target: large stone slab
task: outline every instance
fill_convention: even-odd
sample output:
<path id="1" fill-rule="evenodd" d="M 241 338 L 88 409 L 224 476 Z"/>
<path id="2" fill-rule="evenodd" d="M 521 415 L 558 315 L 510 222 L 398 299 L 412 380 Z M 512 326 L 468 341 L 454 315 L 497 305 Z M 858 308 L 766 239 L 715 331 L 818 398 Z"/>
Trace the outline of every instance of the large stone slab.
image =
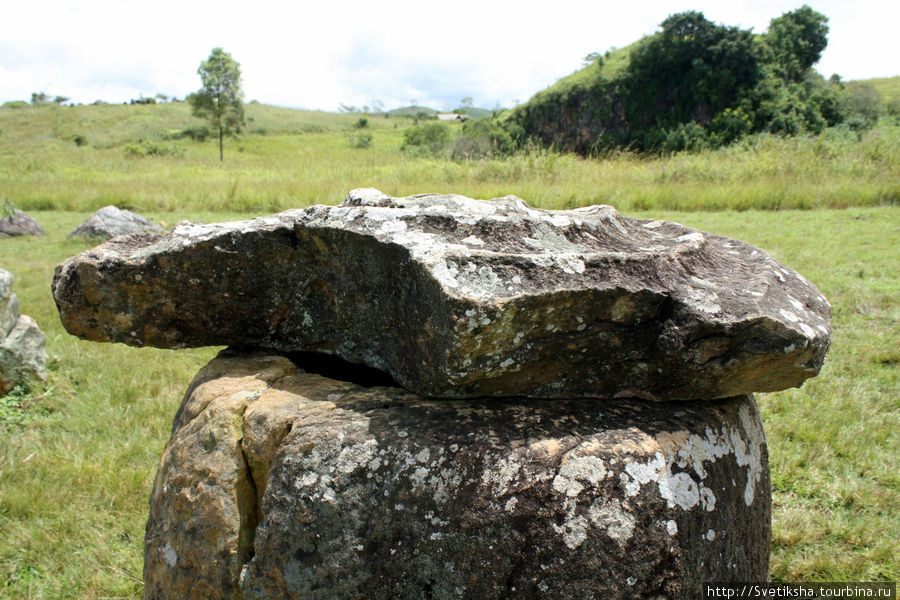
<path id="1" fill-rule="evenodd" d="M 797 386 L 818 372 L 830 342 L 830 307 L 820 292 L 805 278 L 747 243 L 669 223 L 626 218 L 607 205 L 566 211 L 535 210 L 513 196 L 489 201 L 432 195 L 392 198 L 373 190 L 355 190 L 341 206 L 315 206 L 242 222 L 209 225 L 181 224 L 166 236 L 138 235 L 117 239 L 59 264 L 52 287 L 63 324 L 70 333 L 91 340 L 173 348 L 212 345 L 247 346 L 325 352 L 389 372 L 404 388 L 433 397 L 525 396 L 550 398 L 636 396 L 659 399 L 714 398 Z"/>
<path id="2" fill-rule="evenodd" d="M 30 317 L 19 313 L 18 297 L 12 292 L 13 275 L 7 271 L 0 269 L 0 396 L 5 395 L 19 383 L 38 379 L 42 380 L 46 378 L 46 362 L 45 337 L 35 321 Z"/>
<path id="3" fill-rule="evenodd" d="M 634 399 L 549 401 L 531 399 L 429 400 L 393 387 L 368 387 L 302 372 L 283 356 L 219 356 L 198 373 L 184 399 L 154 482 L 145 546 L 144 597 L 149 600 L 176 598 L 438 600 L 463 598 L 569 600 L 636 598 L 699 599 L 701 582 L 766 581 L 770 535 L 770 489 L 765 439 L 756 406 L 751 395 L 709 402 L 653 403 Z"/>
<path id="4" fill-rule="evenodd" d="M 143 232 L 162 232 L 162 227 L 153 223 L 144 217 L 126 209 L 121 209 L 112 205 L 108 205 L 99 209 L 72 231 L 68 236 L 69 238 L 80 237 L 107 239 L 122 235 Z"/>

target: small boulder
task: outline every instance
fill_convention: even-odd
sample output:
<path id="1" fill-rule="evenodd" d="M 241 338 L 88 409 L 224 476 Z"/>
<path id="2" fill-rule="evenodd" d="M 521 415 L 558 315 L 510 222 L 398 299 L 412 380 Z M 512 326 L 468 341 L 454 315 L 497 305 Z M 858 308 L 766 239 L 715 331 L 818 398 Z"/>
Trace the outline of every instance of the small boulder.
<path id="1" fill-rule="evenodd" d="M 548 398 L 637 396 L 660 400 L 710 399 L 797 386 L 819 371 L 830 343 L 830 306 L 815 286 L 759 249 L 733 239 L 697 231 L 677 224 L 624 217 L 607 205 L 566 211 L 536 210 L 513 196 L 483 202 L 455 195 L 423 195 L 396 199 L 374 190 L 354 190 L 341 206 L 316 206 L 240 222 L 208 225 L 182 224 L 165 236 L 141 234 L 116 239 L 58 265 L 52 286 L 62 322 L 69 332 L 85 339 L 170 348 L 218 345 L 324 352 L 388 372 L 404 388 L 431 397 L 527 396 Z"/>
<path id="2" fill-rule="evenodd" d="M 68 235 L 69 238 L 76 237 L 83 237 L 109 239 L 117 236 L 140 232 L 159 232 L 163 231 L 162 227 L 151 222 L 145 218 L 128 210 L 109 205 L 98 210 Z"/>
<path id="3" fill-rule="evenodd" d="M 4 238 L 27 235 L 34 236 L 45 236 L 46 232 L 32 217 L 19 209 L 15 209 L 12 215 L 8 217 L 0 219 L 0 238 Z"/>
<path id="4" fill-rule="evenodd" d="M 766 445 L 759 414 L 751 395 L 708 402 L 655 403 L 625 398 L 599 405 L 589 400 L 541 401 L 524 399 L 432 401 L 393 387 L 369 387 L 307 373 L 285 357 L 261 354 L 247 356 L 222 354 L 198 373 L 185 396 L 154 482 L 145 545 L 145 598 L 263 599 L 282 598 L 396 600 L 465 598 L 566 600 L 640 598 L 699 599 L 703 582 L 766 581 L 770 537 L 770 489 Z"/>
<path id="5" fill-rule="evenodd" d="M 12 291 L 13 275 L 7 271 L 0 269 L 0 396 L 5 395 L 19 383 L 33 379 L 45 379 L 46 354 L 45 349 L 45 336 L 31 317 L 19 314 L 18 299 Z"/>

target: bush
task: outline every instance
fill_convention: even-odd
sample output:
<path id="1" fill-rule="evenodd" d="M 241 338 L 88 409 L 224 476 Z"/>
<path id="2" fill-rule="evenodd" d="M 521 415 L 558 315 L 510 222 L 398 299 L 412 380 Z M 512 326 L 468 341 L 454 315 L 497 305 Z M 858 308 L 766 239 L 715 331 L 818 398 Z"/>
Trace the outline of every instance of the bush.
<path id="1" fill-rule="evenodd" d="M 368 125 L 368 119 L 365 117 L 360 117 L 357 121 L 354 126 L 358 129 L 366 128 Z"/>
<path id="2" fill-rule="evenodd" d="M 476 119 L 467 121 L 463 124 L 462 133 L 454 141 L 451 150 L 451 159 L 456 160 L 474 160 L 493 157 L 510 155 L 517 149 L 517 143 L 509 131 L 491 119 Z"/>
<path id="3" fill-rule="evenodd" d="M 663 153 L 671 153 L 685 150 L 692 151 L 697 151 L 705 149 L 710 146 L 710 141 L 704 128 L 694 121 L 685 124 L 681 124 L 674 128 L 667 130 L 659 148 Z"/>
<path id="4" fill-rule="evenodd" d="M 349 140 L 351 148 L 361 149 L 370 148 L 373 137 L 371 133 L 360 133 L 356 135 L 350 135 Z"/>
<path id="5" fill-rule="evenodd" d="M 180 156 L 184 154 L 184 149 L 175 144 L 162 144 L 151 141 L 140 141 L 138 142 L 129 144 L 125 146 L 125 151 L 127 155 L 136 157 L 161 156 Z"/>
<path id="6" fill-rule="evenodd" d="M 487 137 L 481 136 L 472 136 L 463 134 L 457 137 L 454 141 L 451 147 L 450 154 L 451 159 L 455 161 L 474 160 L 489 158 L 493 155 L 492 148 L 490 141 Z"/>
<path id="7" fill-rule="evenodd" d="M 423 125 L 409 128 L 404 134 L 404 142 L 402 146 L 402 150 L 407 150 L 412 149 L 420 151 L 427 151 L 433 154 L 440 152 L 448 143 L 450 135 L 448 129 L 440 123 L 430 123 Z"/>
<path id="8" fill-rule="evenodd" d="M 87 139 L 84 135 L 78 134 L 73 137 L 73 141 L 76 145 L 76 146 L 80 147 L 84 146 L 88 144 L 88 140 Z"/>
<path id="9" fill-rule="evenodd" d="M 727 145 L 739 139 L 750 132 L 753 126 L 752 119 L 742 108 L 738 107 L 737 109 L 728 108 L 715 116 L 712 121 L 710 129 L 715 136 L 718 145 Z"/>
<path id="10" fill-rule="evenodd" d="M 2 204 L 0 204 L 0 219 L 9 219 L 15 216 L 16 210 L 16 206 L 7 199 L 4 199 Z"/>

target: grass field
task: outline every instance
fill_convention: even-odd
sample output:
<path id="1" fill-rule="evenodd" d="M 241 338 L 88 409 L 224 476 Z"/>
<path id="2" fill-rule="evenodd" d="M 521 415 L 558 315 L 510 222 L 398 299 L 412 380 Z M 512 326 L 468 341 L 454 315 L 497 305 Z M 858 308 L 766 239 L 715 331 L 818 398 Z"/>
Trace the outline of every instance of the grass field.
<path id="1" fill-rule="evenodd" d="M 137 209 L 157 222 L 230 220 L 316 202 L 336 203 L 352 187 L 373 186 L 395 195 L 434 191 L 490 197 L 513 193 L 540 207 L 557 208 L 601 202 L 617 205 L 624 214 L 665 219 L 743 239 L 766 250 L 816 283 L 833 304 L 834 343 L 822 373 L 799 389 L 758 396 L 768 437 L 775 503 L 771 578 L 792 581 L 896 581 L 900 575 L 900 507 L 898 464 L 900 332 L 900 235 L 898 127 L 889 123 L 860 137 L 844 130 L 801 139 L 756 138 L 745 145 L 713 153 L 646 159 L 625 155 L 595 162 L 538 150 L 503 160 L 456 163 L 443 158 L 409 157 L 399 150 L 408 120 L 369 117 L 370 148 L 352 148 L 358 116 L 309 113 L 251 105 L 247 110 L 259 132 L 226 144 L 225 165 L 218 164 L 216 146 L 159 134 L 196 126 L 180 105 L 0 110 L 0 198 L 27 210 L 48 230 L 46 239 L 0 239 L 0 266 L 14 273 L 22 312 L 35 318 L 46 333 L 50 364 L 47 384 L 0 401 L 0 599 L 139 598 L 141 594 L 142 547 L 150 485 L 174 414 L 189 380 L 217 349 L 169 351 L 84 342 L 64 333 L 51 297 L 50 282 L 55 264 L 91 245 L 64 237 L 93 210 L 109 203 Z M 173 155 L 131 156 L 124 148 L 141 140 L 178 146 Z M 86 135 L 89 144 L 76 146 L 73 135 Z"/>
<path id="2" fill-rule="evenodd" d="M 363 131 L 353 127 L 360 116 L 298 111 L 250 104 L 248 130 L 266 131 L 226 142 L 225 163 L 219 162 L 215 143 L 172 138 L 176 132 L 203 124 L 189 116 L 188 107 L 182 103 L 144 106 L 56 106 L 0 110 L 0 197 L 25 210 L 50 209 L 93 211 L 108 203 L 141 211 L 176 211 L 188 206 L 196 210 L 258 212 L 337 202 L 353 187 L 376 187 L 396 196 L 426 192 L 452 192 L 483 198 L 513 194 L 550 209 L 601 203 L 612 204 L 623 210 L 679 209 L 684 210 L 844 208 L 854 206 L 897 204 L 900 199 L 900 124 L 892 119 L 865 133 L 836 128 L 819 136 L 789 139 L 761 135 L 733 147 L 698 154 L 648 158 L 625 153 L 602 160 L 589 160 L 537 149 L 504 159 L 456 162 L 439 157 L 413 157 L 400 150 L 410 119 L 369 116 L 365 133 L 372 136 L 369 148 L 354 148 L 350 142 Z M 128 149 L 157 153 L 140 157 Z M 73 141 L 77 135 L 86 140 L 81 147 Z"/>

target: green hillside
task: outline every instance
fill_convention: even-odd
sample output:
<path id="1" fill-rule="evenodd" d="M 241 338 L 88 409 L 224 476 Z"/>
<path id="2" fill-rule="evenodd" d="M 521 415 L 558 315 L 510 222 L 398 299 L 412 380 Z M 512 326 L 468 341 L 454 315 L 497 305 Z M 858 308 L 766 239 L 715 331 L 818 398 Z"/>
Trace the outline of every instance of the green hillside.
<path id="1" fill-rule="evenodd" d="M 848 81 L 845 85 L 844 99 L 857 113 L 861 113 L 870 119 L 885 115 L 900 116 L 900 75 L 895 77 Z"/>
<path id="2" fill-rule="evenodd" d="M 877 78 L 862 80 L 854 80 L 846 82 L 848 87 L 863 86 L 871 87 L 877 91 L 881 99 L 886 105 L 895 104 L 900 102 L 900 76 Z"/>
<path id="3" fill-rule="evenodd" d="M 78 137 L 81 144 L 100 149 L 111 148 L 145 140 L 177 139 L 189 132 L 205 126 L 205 121 L 192 116 L 190 106 L 184 102 L 175 103 L 114 105 L 110 104 L 69 106 L 49 105 L 44 106 L 16 105 L 0 108 L 0 152 L 15 147 L 24 148 L 42 145 L 69 147 Z M 313 133 L 339 130 L 351 126 L 359 116 L 284 108 L 252 102 L 246 105 L 246 133 L 252 135 Z"/>
<path id="4" fill-rule="evenodd" d="M 827 45 L 828 18 L 805 6 L 772 19 L 768 31 L 762 34 L 708 21 L 701 12 L 691 11 L 671 15 L 660 24 L 661 30 L 617 51 L 596 58 L 591 64 L 550 86 L 525 103 L 504 115 L 501 122 L 512 134 L 563 150 L 585 155 L 623 149 L 664 153 L 726 146 L 743 137 L 764 132 L 782 135 L 815 134 L 859 115 L 863 126 L 871 126 L 879 115 L 868 92 L 858 93 L 836 81 L 826 80 L 812 68 Z"/>
<path id="5" fill-rule="evenodd" d="M 399 116 L 416 117 L 423 114 L 434 118 L 440 111 L 427 107 L 415 105 L 410 106 L 397 108 L 386 112 L 388 114 L 394 116 Z"/>

